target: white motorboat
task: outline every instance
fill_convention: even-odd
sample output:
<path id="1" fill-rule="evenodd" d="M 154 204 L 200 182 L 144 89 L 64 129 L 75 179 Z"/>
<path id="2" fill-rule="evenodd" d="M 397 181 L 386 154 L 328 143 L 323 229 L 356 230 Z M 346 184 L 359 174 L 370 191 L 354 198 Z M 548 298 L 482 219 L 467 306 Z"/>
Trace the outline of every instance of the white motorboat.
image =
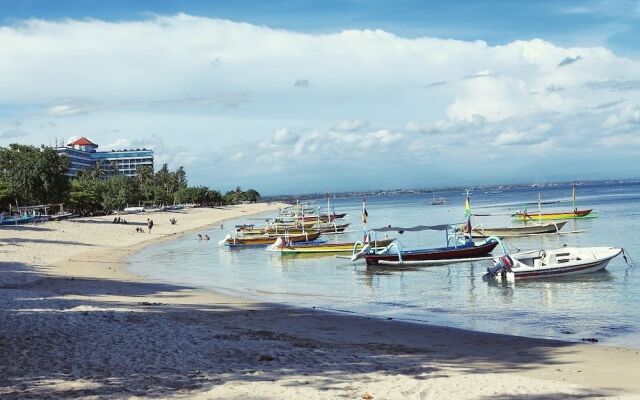
<path id="1" fill-rule="evenodd" d="M 564 247 L 550 250 L 544 250 L 534 253 L 507 255 L 494 259 L 494 266 L 487 268 L 486 278 L 493 278 L 510 281 L 524 279 L 544 278 L 595 272 L 604 269 L 610 261 L 622 252 L 622 248 L 604 247 Z"/>

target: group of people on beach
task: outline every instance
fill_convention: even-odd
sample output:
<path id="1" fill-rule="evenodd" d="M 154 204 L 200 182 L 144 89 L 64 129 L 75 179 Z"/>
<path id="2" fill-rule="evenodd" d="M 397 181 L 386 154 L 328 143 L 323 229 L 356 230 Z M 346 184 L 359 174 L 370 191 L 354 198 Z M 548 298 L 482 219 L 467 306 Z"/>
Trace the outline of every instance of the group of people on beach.
<path id="1" fill-rule="evenodd" d="M 122 218 L 122 220 L 120 217 L 116 217 L 115 219 L 114 217 L 113 223 L 116 224 L 127 224 L 127 222 L 126 220 Z"/>
<path id="2" fill-rule="evenodd" d="M 208 235 L 204 234 L 205 235 L 199 234 L 198 235 L 199 240 L 210 240 L 210 237 Z"/>

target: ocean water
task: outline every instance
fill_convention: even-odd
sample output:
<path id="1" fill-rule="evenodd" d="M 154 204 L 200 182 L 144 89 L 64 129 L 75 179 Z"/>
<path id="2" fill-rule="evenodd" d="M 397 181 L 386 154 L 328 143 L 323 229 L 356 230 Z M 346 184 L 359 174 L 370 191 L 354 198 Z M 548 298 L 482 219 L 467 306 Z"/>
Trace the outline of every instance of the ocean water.
<path id="1" fill-rule="evenodd" d="M 481 280 L 488 262 L 465 263 L 447 266 L 406 268 L 388 267 L 368 267 L 363 264 L 352 265 L 347 260 L 324 256 L 305 257 L 285 256 L 268 252 L 261 248 L 230 249 L 216 245 L 236 223 L 262 223 L 266 215 L 224 222 L 225 230 L 217 228 L 203 231 L 211 236 L 212 241 L 198 241 L 195 234 L 145 248 L 129 259 L 129 269 L 159 281 L 183 284 L 240 295 L 261 301 L 274 302 L 447 326 L 490 332 L 578 341 L 584 338 L 595 338 L 605 344 L 640 348 L 640 268 L 630 268 L 621 256 L 613 259 L 605 271 L 579 276 L 503 284 Z M 578 185 L 578 208 L 593 208 L 599 218 L 570 220 L 562 231 L 566 234 L 505 239 L 508 248 L 524 250 L 559 247 L 563 245 L 623 247 L 631 257 L 640 263 L 640 183 L 593 184 Z M 425 225 L 464 222 L 464 192 L 457 191 L 435 193 L 437 197 L 444 197 L 449 203 L 443 206 L 431 206 L 432 194 L 367 196 L 368 227 Z M 508 215 L 519 209 L 537 210 L 537 194 L 541 194 L 543 202 L 555 202 L 543 205 L 543 211 L 571 210 L 571 185 L 555 185 L 550 187 L 477 190 L 470 194 L 474 213 L 489 215 L 474 218 L 473 224 L 482 223 L 487 227 L 516 225 Z M 338 199 L 334 200 L 336 212 L 348 212 L 346 219 L 353 228 L 345 235 L 327 236 L 326 240 L 350 241 L 362 238 L 360 218 L 361 198 Z M 439 247 L 445 243 L 444 232 L 425 232 L 397 234 L 404 248 Z M 320 200 L 319 204 L 326 208 L 326 200 Z"/>

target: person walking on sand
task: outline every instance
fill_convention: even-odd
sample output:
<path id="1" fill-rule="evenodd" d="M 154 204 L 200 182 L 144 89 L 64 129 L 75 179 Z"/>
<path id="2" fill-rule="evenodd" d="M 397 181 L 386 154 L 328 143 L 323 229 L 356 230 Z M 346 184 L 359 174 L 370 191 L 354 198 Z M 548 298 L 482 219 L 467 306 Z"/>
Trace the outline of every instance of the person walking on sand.
<path id="1" fill-rule="evenodd" d="M 151 231 L 153 227 L 153 220 L 149 219 L 147 219 L 148 232 L 151 233 Z"/>

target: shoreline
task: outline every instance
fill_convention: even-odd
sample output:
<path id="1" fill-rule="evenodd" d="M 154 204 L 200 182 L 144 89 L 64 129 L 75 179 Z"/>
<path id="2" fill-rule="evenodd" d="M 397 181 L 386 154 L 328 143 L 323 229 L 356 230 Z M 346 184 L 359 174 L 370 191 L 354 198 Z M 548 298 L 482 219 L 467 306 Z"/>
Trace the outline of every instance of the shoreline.
<path id="1" fill-rule="evenodd" d="M 22 262 L 0 263 L 0 317 L 4 323 L 0 329 L 0 394 L 9 398 L 59 396 L 79 397 L 182 396 L 209 398 L 262 397 L 361 398 L 366 392 L 376 398 L 401 398 L 414 397 L 449 398 L 453 392 L 460 398 L 507 398 L 534 395 L 566 397 L 630 397 L 640 394 L 640 383 L 634 380 L 640 360 L 638 350 L 488 333 L 397 320 L 391 321 L 362 315 L 258 302 L 205 289 L 159 282 L 126 270 L 126 258 L 144 247 L 198 231 L 244 213 L 203 224 L 186 222 L 183 230 L 131 243 L 122 238 L 123 246 L 91 245 L 45 264 L 22 253 Z M 72 237 L 53 246 L 77 247 Z M 5 231 L 0 229 L 0 251 L 6 246 Z M 22 230 L 26 246 L 34 231 Z"/>

